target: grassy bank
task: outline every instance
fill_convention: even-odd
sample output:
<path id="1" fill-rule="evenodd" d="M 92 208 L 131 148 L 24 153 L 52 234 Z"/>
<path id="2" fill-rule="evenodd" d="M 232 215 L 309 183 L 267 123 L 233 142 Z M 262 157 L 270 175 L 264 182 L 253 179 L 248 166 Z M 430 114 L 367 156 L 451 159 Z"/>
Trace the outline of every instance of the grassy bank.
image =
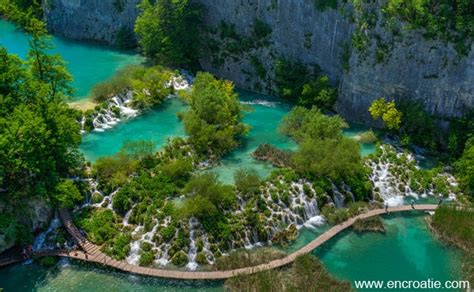
<path id="1" fill-rule="evenodd" d="M 474 284 L 474 210 L 472 204 L 461 207 L 451 206 L 442 206 L 437 209 L 434 215 L 430 220 L 430 226 L 432 230 L 440 239 L 448 244 L 453 245 L 463 250 L 466 255 L 465 255 L 462 269 L 466 279 L 470 281 L 471 285 Z"/>
<path id="2" fill-rule="evenodd" d="M 352 291 L 351 287 L 349 283 L 334 279 L 324 268 L 320 261 L 312 255 L 304 255 L 297 258 L 291 268 L 287 269 L 278 269 L 266 271 L 251 275 L 242 276 L 238 276 L 230 279 L 225 282 L 225 287 L 226 291 L 335 291 Z"/>

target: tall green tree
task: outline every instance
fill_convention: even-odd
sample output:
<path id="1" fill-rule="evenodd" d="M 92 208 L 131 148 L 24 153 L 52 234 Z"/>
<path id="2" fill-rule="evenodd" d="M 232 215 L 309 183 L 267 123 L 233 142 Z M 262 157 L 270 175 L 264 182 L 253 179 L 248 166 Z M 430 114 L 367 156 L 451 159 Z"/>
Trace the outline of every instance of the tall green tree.
<path id="1" fill-rule="evenodd" d="M 197 66 L 202 40 L 202 7 L 189 0 L 163 0 L 157 1 L 143 0 L 139 7 L 142 12 L 135 22 L 135 31 L 139 38 L 139 43 L 145 55 L 162 64 L 174 66 Z"/>
<path id="2" fill-rule="evenodd" d="M 241 111 L 241 107 L 237 95 L 234 91 L 234 87 L 231 82 L 217 79 L 209 73 L 198 73 L 195 80 L 194 86 L 189 98 L 190 108 L 184 115 L 184 125 L 190 141 L 198 153 L 215 157 L 219 157 L 227 153 L 239 145 L 239 138 L 247 133 L 247 127 L 242 122 L 243 115 Z"/>
<path id="3" fill-rule="evenodd" d="M 0 189 L 8 194 L 11 203 L 34 195 L 49 196 L 53 193 L 56 185 L 62 177 L 66 177 L 77 168 L 81 159 L 77 148 L 81 140 L 79 125 L 76 120 L 77 113 L 62 100 L 68 91 L 70 78 L 68 74 L 61 74 L 57 72 L 66 72 L 59 57 L 55 57 L 57 62 L 51 62 L 46 52 L 42 47 L 49 46 L 48 41 L 39 25 L 31 43 L 31 51 L 26 62 L 22 61 L 15 56 L 9 55 L 5 48 L 0 48 L 1 69 L 0 74 L 1 83 L 0 90 Z"/>

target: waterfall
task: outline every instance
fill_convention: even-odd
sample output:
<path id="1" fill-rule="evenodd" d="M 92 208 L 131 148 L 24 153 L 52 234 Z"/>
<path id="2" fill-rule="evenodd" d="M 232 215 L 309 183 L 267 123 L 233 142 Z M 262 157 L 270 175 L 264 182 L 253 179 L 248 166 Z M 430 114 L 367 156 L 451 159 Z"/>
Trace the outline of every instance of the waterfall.
<path id="1" fill-rule="evenodd" d="M 138 111 L 130 107 L 129 105 L 132 101 L 133 95 L 132 91 L 128 91 L 124 94 L 120 94 L 115 96 L 108 101 L 108 105 L 95 115 L 92 122 L 94 127 L 94 131 L 102 132 L 113 127 L 121 121 L 121 118 L 132 118 L 138 115 Z M 118 109 L 118 112 L 114 109 Z"/>
<path id="2" fill-rule="evenodd" d="M 189 236 L 190 240 L 190 244 L 188 254 L 188 263 L 186 266 L 187 269 L 192 270 L 196 270 L 198 266 L 197 261 L 196 263 L 197 250 L 194 233 L 195 233 L 195 228 L 199 225 L 198 221 L 194 218 L 190 218 L 189 223 L 190 229 Z"/>
<path id="3" fill-rule="evenodd" d="M 254 99 L 256 100 L 248 101 L 242 101 L 239 103 L 246 105 L 259 105 L 272 108 L 276 107 L 279 103 L 280 102 L 275 102 L 259 99 Z"/>
<path id="4" fill-rule="evenodd" d="M 50 249 L 54 249 L 55 247 L 56 246 L 45 247 L 45 243 L 48 235 L 61 225 L 61 222 L 59 218 L 55 215 L 55 216 L 52 220 L 47 230 L 41 233 L 34 239 L 33 246 L 33 251 L 36 252 L 41 250 L 45 248 Z"/>
<path id="5" fill-rule="evenodd" d="M 333 200 L 337 208 L 343 208 L 344 206 L 344 202 L 345 198 L 343 194 L 339 192 L 339 191 L 335 184 L 333 183 L 332 182 Z"/>

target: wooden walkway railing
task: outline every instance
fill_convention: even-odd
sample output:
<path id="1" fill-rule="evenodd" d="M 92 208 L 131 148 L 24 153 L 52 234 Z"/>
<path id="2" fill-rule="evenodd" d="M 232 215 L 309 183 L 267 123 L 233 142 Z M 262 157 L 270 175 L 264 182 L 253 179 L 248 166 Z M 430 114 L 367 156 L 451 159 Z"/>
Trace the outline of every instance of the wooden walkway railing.
<path id="1" fill-rule="evenodd" d="M 298 256 L 309 253 L 329 240 L 342 231 L 352 226 L 357 219 L 363 219 L 387 213 L 382 209 L 375 209 L 359 215 L 331 228 L 302 248 L 282 258 L 252 267 L 243 268 L 225 271 L 206 271 L 208 272 L 168 270 L 142 267 L 129 264 L 124 261 L 117 261 L 101 252 L 99 247 L 86 240 L 73 223 L 68 211 L 62 208 L 59 213 L 64 225 L 75 241 L 79 245 L 83 248 L 84 252 L 74 251 L 57 253 L 57 255 L 90 262 L 106 265 L 122 271 L 148 276 L 177 279 L 196 280 L 212 280 L 225 279 L 240 275 L 244 275 L 272 269 L 288 265 L 292 263 Z M 418 211 L 435 211 L 438 205 L 415 205 L 414 209 Z M 401 206 L 388 209 L 390 213 L 413 211 L 412 206 Z"/>

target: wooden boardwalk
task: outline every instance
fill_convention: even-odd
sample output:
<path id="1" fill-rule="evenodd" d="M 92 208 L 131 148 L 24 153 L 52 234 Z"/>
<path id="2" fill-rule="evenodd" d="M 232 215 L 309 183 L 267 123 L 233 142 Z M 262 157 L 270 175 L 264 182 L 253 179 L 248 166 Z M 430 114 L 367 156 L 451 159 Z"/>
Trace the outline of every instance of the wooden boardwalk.
<path id="1" fill-rule="evenodd" d="M 87 241 L 72 222 L 70 215 L 66 210 L 60 210 L 60 216 L 67 230 L 72 236 L 78 245 L 82 247 L 86 253 L 74 251 L 60 254 L 59 255 L 81 260 L 98 263 L 115 268 L 122 271 L 148 276 L 176 279 L 197 280 L 214 280 L 225 279 L 240 275 L 252 274 L 258 272 L 277 268 L 291 264 L 297 257 L 311 252 L 315 249 L 331 239 L 339 233 L 352 226 L 357 219 L 363 219 L 384 214 L 386 213 L 384 209 L 375 209 L 359 215 L 331 228 L 327 231 L 319 236 L 302 248 L 282 258 L 252 267 L 243 268 L 225 271 L 211 271 L 201 272 L 170 270 L 141 267 L 129 264 L 124 261 L 117 261 L 106 255 L 101 252 L 99 247 Z M 402 206 L 389 208 L 389 213 L 413 211 L 412 206 Z M 438 205 L 415 205 L 415 210 L 422 211 L 435 211 Z"/>
<path id="2" fill-rule="evenodd" d="M 227 279 L 239 275 L 246 275 L 281 267 L 291 264 L 299 256 L 309 253 L 352 225 L 358 219 L 363 219 L 384 214 L 386 214 L 385 209 L 375 209 L 359 215 L 331 228 L 327 231 L 319 236 L 302 248 L 280 259 L 274 260 L 267 263 L 251 267 L 225 271 L 185 271 L 150 268 L 141 267 L 129 264 L 124 261 L 117 261 L 101 252 L 99 247 L 89 242 L 80 232 L 73 222 L 68 211 L 62 208 L 59 213 L 65 227 L 73 238 L 77 245 L 81 247 L 84 251 L 58 251 L 49 253 L 48 255 L 55 255 L 105 265 L 126 272 L 147 276 L 175 279 L 192 280 L 218 280 Z M 416 211 L 435 211 L 438 205 L 414 205 Z M 398 207 L 389 208 L 389 213 L 413 211 L 412 206 L 400 206 Z"/>

